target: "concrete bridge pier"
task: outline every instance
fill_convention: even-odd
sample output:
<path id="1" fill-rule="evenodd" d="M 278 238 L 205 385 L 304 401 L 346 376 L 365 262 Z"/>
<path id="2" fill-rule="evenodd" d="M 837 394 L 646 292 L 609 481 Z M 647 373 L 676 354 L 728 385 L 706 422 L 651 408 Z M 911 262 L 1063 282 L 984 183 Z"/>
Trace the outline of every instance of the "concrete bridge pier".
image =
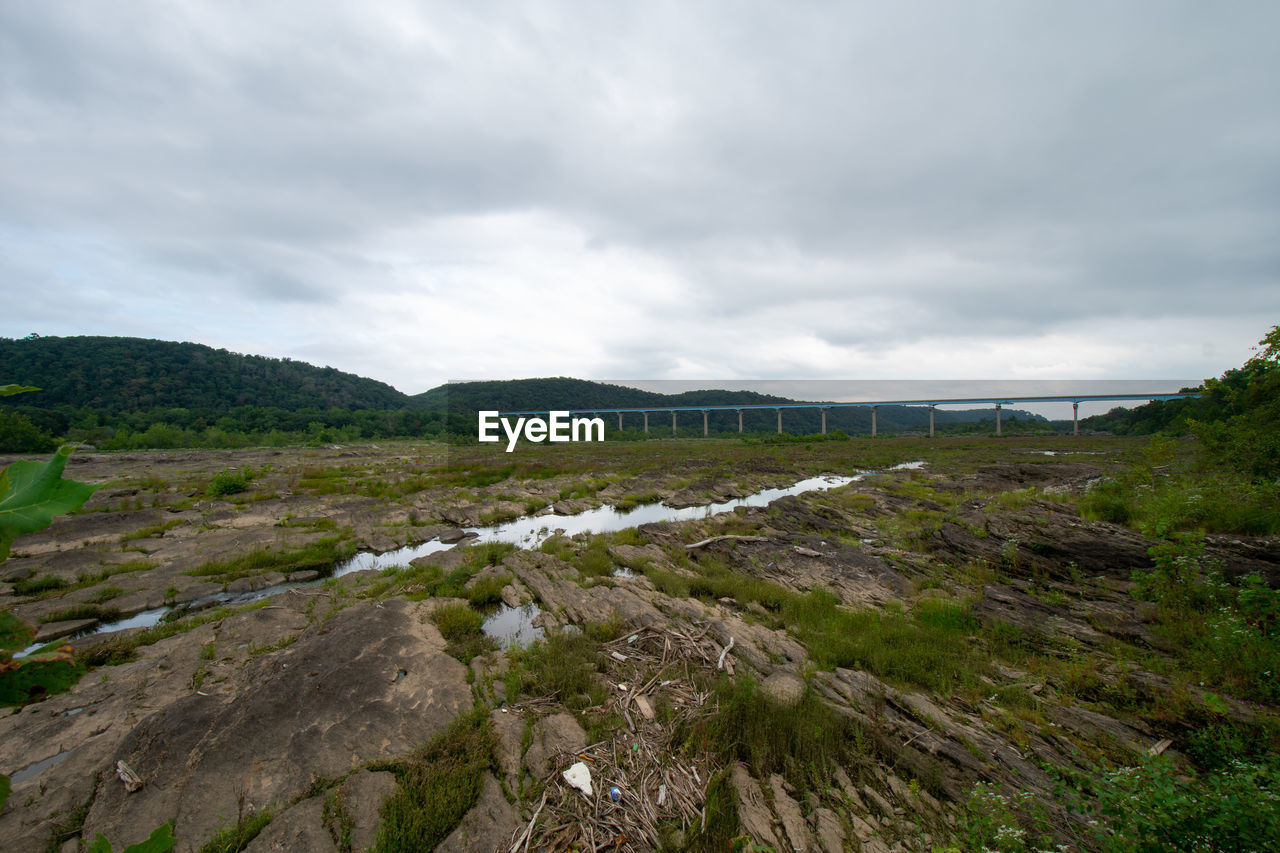
<path id="1" fill-rule="evenodd" d="M 935 433 L 935 405 L 929 405 L 929 437 L 934 439 Z"/>
<path id="2" fill-rule="evenodd" d="M 1079 421 L 1078 414 L 1079 402 L 1073 402 L 1073 436 L 1079 436 Z"/>
<path id="3" fill-rule="evenodd" d="M 826 436 L 827 433 L 827 408 L 820 408 L 821 416 L 821 433 Z"/>
<path id="4" fill-rule="evenodd" d="M 1002 434 L 1001 404 L 995 404 L 996 424 L 996 436 L 1000 437 Z"/>
<path id="5" fill-rule="evenodd" d="M 673 410 L 671 414 L 672 416 L 672 431 L 673 437 L 677 432 L 677 413 Z"/>
<path id="6" fill-rule="evenodd" d="M 777 432 L 779 435 L 782 434 L 782 409 L 780 408 L 776 410 L 777 414 Z"/>
<path id="7" fill-rule="evenodd" d="M 704 409 L 702 413 L 703 415 L 704 437 L 709 436 L 708 419 L 708 411 Z"/>
<path id="8" fill-rule="evenodd" d="M 743 412 L 740 408 L 738 411 L 737 409 L 738 423 L 738 430 L 740 434 L 743 433 Z"/>
<path id="9" fill-rule="evenodd" d="M 649 432 L 649 414 L 647 411 L 643 413 L 644 427 L 644 431 L 647 435 Z"/>
<path id="10" fill-rule="evenodd" d="M 618 430 L 622 432 L 623 426 L 623 414 L 620 410 L 617 414 L 618 416 Z"/>
<path id="11" fill-rule="evenodd" d="M 871 436 L 874 438 L 877 434 L 877 416 L 878 406 L 871 406 Z"/>

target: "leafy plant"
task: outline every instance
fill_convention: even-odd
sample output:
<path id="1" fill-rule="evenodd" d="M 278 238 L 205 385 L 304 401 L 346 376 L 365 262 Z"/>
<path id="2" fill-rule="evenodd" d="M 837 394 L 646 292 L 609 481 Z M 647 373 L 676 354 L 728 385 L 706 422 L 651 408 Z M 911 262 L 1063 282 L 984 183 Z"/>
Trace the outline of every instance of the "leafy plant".
<path id="1" fill-rule="evenodd" d="M 1107 819 L 1106 832 L 1099 832 L 1098 843 L 1103 853 L 1152 853 L 1173 849 L 1201 853 L 1210 851 L 1274 849 L 1275 839 L 1280 838 L 1280 767 L 1274 763 L 1251 764 L 1235 760 L 1219 771 L 1189 777 L 1184 775 L 1163 755 L 1137 767 L 1123 768 L 1109 773 L 1096 790 L 1100 811 Z"/>
<path id="2" fill-rule="evenodd" d="M 69 446 L 63 446 L 46 462 L 22 460 L 13 463 L 0 473 L 0 561 L 7 557 L 12 542 L 17 536 L 39 531 L 49 526 L 56 515 L 68 513 L 80 509 L 97 487 L 75 481 L 62 479 L 62 473 L 67 459 L 74 450 Z"/>
<path id="3" fill-rule="evenodd" d="M 245 491 L 252 477 L 249 469 L 245 468 L 238 472 L 233 469 L 224 469 L 213 476 L 209 490 L 212 495 L 219 496 L 227 496 Z"/>
<path id="4" fill-rule="evenodd" d="M 128 846 L 121 853 L 164 853 L 170 850 L 175 845 L 177 840 L 172 834 L 172 827 L 170 823 L 165 823 L 153 831 L 148 840 Z M 109 842 L 100 832 L 96 837 L 94 842 L 89 848 L 90 853 L 113 853 L 113 849 Z"/>

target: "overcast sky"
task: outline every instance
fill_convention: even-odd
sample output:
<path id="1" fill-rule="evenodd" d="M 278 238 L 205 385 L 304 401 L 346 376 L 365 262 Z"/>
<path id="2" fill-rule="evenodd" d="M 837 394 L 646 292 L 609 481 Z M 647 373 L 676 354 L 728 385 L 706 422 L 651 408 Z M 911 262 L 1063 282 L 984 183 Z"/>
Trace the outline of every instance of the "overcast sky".
<path id="1" fill-rule="evenodd" d="M 542 376 L 681 378 L 916 379 L 1207 377 L 1241 364 L 1280 312 L 1280 4 L 1179 2 L 582 2 L 109 2 L 0 2 L 0 335 L 129 335 L 191 342 L 339 367 L 417 393 L 449 379 Z"/>

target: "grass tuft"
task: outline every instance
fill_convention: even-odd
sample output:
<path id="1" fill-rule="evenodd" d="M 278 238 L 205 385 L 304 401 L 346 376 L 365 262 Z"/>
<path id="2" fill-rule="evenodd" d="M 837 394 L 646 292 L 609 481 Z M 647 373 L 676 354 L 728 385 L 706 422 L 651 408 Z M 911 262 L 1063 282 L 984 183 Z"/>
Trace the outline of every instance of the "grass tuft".
<path id="1" fill-rule="evenodd" d="M 434 849 L 454 828 L 479 799 L 485 774 L 492 763 L 491 755 L 495 740 L 488 713 L 482 706 L 458 718 L 444 731 L 395 768 L 398 781 L 397 791 L 381 806 L 382 821 L 374 848 L 377 853 L 414 853 Z"/>

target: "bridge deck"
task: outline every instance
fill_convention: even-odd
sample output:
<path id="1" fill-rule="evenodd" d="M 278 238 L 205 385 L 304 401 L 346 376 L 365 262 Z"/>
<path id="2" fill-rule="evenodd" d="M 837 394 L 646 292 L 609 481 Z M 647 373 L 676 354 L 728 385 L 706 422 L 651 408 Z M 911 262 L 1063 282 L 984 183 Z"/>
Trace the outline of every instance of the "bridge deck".
<path id="1" fill-rule="evenodd" d="M 1198 392 L 1180 393 L 1092 395 L 1041 396 L 1020 396 L 952 399 L 948 398 L 843 402 L 817 402 L 723 405 L 656 406 L 637 408 L 606 407 L 559 411 L 567 411 L 571 415 L 591 414 L 605 412 L 614 413 L 743 411 L 793 409 L 822 409 L 856 407 L 903 406 L 978 405 L 1010 405 L 1016 403 L 1068 402 L 1072 403 L 1133 400 L 1157 401 L 1199 397 Z M 499 415 L 547 415 L 552 410 L 530 410 L 526 411 L 502 411 Z"/>

